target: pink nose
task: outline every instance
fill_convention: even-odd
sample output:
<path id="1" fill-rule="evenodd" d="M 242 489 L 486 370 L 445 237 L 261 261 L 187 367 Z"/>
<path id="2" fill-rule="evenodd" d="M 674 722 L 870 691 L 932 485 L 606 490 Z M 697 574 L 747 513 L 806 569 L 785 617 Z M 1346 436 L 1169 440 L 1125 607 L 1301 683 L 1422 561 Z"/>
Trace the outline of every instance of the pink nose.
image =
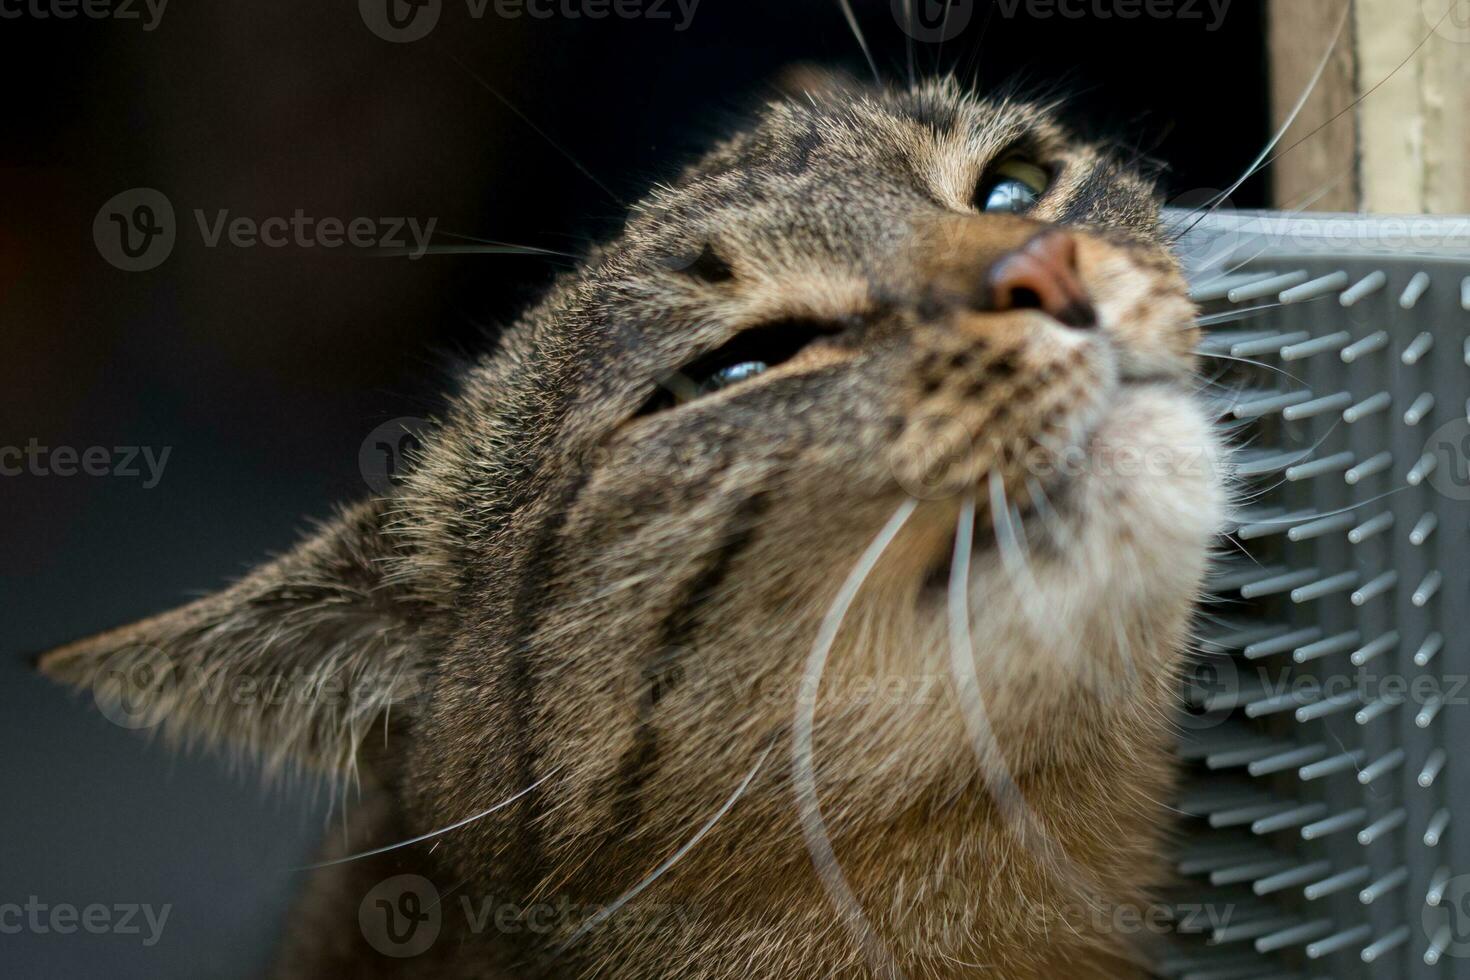
<path id="1" fill-rule="evenodd" d="M 1046 313 L 1065 325 L 1081 329 L 1096 327 L 1096 315 L 1077 268 L 1076 241 L 1069 233 L 1058 230 L 1040 232 L 1020 248 L 1004 256 L 993 264 L 988 273 L 993 308 L 997 310 L 1036 309 Z"/>

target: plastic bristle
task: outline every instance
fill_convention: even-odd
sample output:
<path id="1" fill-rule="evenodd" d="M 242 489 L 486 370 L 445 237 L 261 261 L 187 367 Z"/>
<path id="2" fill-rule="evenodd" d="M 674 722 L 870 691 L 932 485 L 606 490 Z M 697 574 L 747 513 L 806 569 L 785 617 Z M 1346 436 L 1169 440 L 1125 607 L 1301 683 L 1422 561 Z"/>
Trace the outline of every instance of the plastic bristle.
<path id="1" fill-rule="evenodd" d="M 1262 355 L 1278 353 L 1284 347 L 1310 338 L 1310 334 L 1303 332 L 1293 332 L 1289 333 L 1276 333 L 1254 337 L 1234 343 L 1228 349 L 1231 357 L 1257 357 Z"/>
<path id="2" fill-rule="evenodd" d="M 1351 363 L 1370 353 L 1384 349 L 1388 345 L 1389 337 L 1386 331 L 1378 330 L 1343 348 L 1340 352 L 1340 359 L 1345 363 Z"/>
<path id="3" fill-rule="evenodd" d="M 1283 360 L 1291 361 L 1303 359 L 1330 351 L 1339 351 L 1347 346 L 1351 341 L 1351 335 L 1346 331 L 1340 331 L 1335 333 L 1305 341 L 1282 348 L 1280 354 Z"/>
<path id="4" fill-rule="evenodd" d="M 1438 653 L 1443 645 L 1443 635 L 1436 632 L 1428 635 L 1417 650 L 1413 658 L 1415 665 L 1421 667 L 1427 666 Z"/>
<path id="5" fill-rule="evenodd" d="M 1300 833 L 1303 840 L 1312 840 L 1321 838 L 1341 831 L 1350 829 L 1361 824 L 1366 817 L 1366 811 L 1360 808 L 1332 816 L 1303 827 Z M 1351 768 L 1352 762 L 1342 768 Z"/>
<path id="6" fill-rule="evenodd" d="M 1418 271 L 1409 281 L 1399 299 L 1399 306 L 1405 310 L 1413 309 L 1420 299 L 1428 289 L 1430 284 L 1430 277 L 1426 272 Z"/>
<path id="7" fill-rule="evenodd" d="M 1312 396 L 1311 391 L 1297 391 L 1285 393 L 1272 394 L 1236 403 L 1229 410 L 1237 419 L 1256 419 L 1279 412 L 1286 407 L 1311 400 Z"/>
<path id="8" fill-rule="evenodd" d="M 1438 525 L 1438 516 L 1433 511 L 1424 513 L 1410 532 L 1409 537 L 1410 543 L 1416 546 L 1421 546 L 1426 542 L 1436 529 Z"/>
<path id="9" fill-rule="evenodd" d="M 1425 896 L 1425 904 L 1431 907 L 1439 906 L 1452 877 L 1449 867 L 1441 865 L 1437 868 L 1432 877 Z"/>
<path id="10" fill-rule="evenodd" d="M 1392 405 L 1392 397 L 1387 391 L 1381 391 L 1344 409 L 1342 415 L 1344 421 L 1351 424 L 1369 416 L 1385 410 Z"/>
<path id="11" fill-rule="evenodd" d="M 1406 924 L 1395 929 L 1382 938 L 1363 948 L 1359 954 L 1363 963 L 1372 963 L 1393 950 L 1407 942 L 1411 934 L 1410 929 Z"/>
<path id="12" fill-rule="evenodd" d="M 1359 771 L 1357 777 L 1360 784 L 1367 785 L 1398 768 L 1403 764 L 1405 757 L 1405 751 L 1401 748 L 1395 749 L 1366 765 Z"/>
<path id="13" fill-rule="evenodd" d="M 1351 655 L 1350 662 L 1355 666 L 1361 666 L 1376 657 L 1394 648 L 1399 644 L 1400 636 L 1397 631 L 1389 631 L 1358 649 Z"/>
<path id="14" fill-rule="evenodd" d="M 1349 531 L 1348 538 L 1351 543 L 1358 544 L 1392 527 L 1396 516 L 1390 511 L 1386 511 L 1358 525 Z"/>
<path id="15" fill-rule="evenodd" d="M 1307 957 L 1311 959 L 1318 959 L 1335 952 L 1370 940 L 1373 934 L 1372 926 L 1363 925 L 1308 944 L 1305 950 Z"/>
<path id="16" fill-rule="evenodd" d="M 1438 928 L 1434 934 L 1429 945 L 1423 955 L 1422 960 L 1427 966 L 1434 966 L 1438 965 L 1443 955 L 1452 942 L 1452 932 L 1449 925 L 1445 925 Z"/>
<path id="17" fill-rule="evenodd" d="M 1289 406 L 1282 411 L 1282 417 L 1288 421 L 1309 418 L 1328 412 L 1342 410 L 1352 405 L 1353 397 L 1349 392 L 1340 392 L 1295 405 Z"/>
<path id="18" fill-rule="evenodd" d="M 1398 575 L 1396 571 L 1390 570 L 1379 575 L 1359 589 L 1354 591 L 1351 595 L 1351 602 L 1356 606 L 1362 606 L 1392 589 L 1398 583 Z"/>
<path id="19" fill-rule="evenodd" d="M 1451 821 L 1451 813 L 1447 808 L 1442 808 L 1432 817 L 1423 834 L 1423 844 L 1428 847 L 1436 847 Z"/>
<path id="20" fill-rule="evenodd" d="M 1366 826 L 1357 833 L 1357 840 L 1360 845 L 1367 846 L 1391 831 L 1396 829 L 1404 824 L 1407 818 L 1404 808 L 1400 807 Z"/>
<path id="21" fill-rule="evenodd" d="M 1393 463 L 1393 457 L 1390 452 L 1384 451 L 1348 469 L 1344 476 L 1344 481 L 1351 485 L 1355 485 L 1361 482 L 1366 478 L 1389 469 Z"/>
<path id="22" fill-rule="evenodd" d="M 1321 803 L 1314 803 L 1288 809 L 1276 814 L 1257 819 L 1251 826 L 1252 832 L 1259 835 L 1267 834 L 1299 826 L 1321 818 L 1327 811 L 1326 805 Z"/>
<path id="23" fill-rule="evenodd" d="M 1273 272 L 1265 272 L 1254 271 L 1221 277 L 1191 290 L 1190 299 L 1197 303 L 1201 303 L 1224 299 L 1231 290 L 1241 286 L 1264 281 L 1277 275 Z"/>
<path id="24" fill-rule="evenodd" d="M 1283 290 L 1278 297 L 1283 304 L 1290 304 L 1318 298 L 1341 290 L 1348 285 L 1349 279 L 1348 272 L 1338 271 L 1308 281 L 1300 285 Z"/>
<path id="25" fill-rule="evenodd" d="M 1420 333 L 1405 349 L 1401 356 L 1402 363 L 1411 366 L 1417 364 L 1422 357 L 1432 349 L 1434 342 L 1434 337 L 1430 332 L 1426 331 Z"/>
<path id="26" fill-rule="evenodd" d="M 1355 629 L 1334 636 L 1300 646 L 1293 651 L 1293 660 L 1298 663 L 1304 663 L 1357 647 L 1361 639 L 1361 634 Z"/>
<path id="27" fill-rule="evenodd" d="M 1301 767 L 1298 771 L 1298 779 L 1305 782 L 1353 769 L 1360 764 L 1364 756 L 1363 750 L 1359 749 L 1329 757 L 1329 758 Z"/>
<path id="28" fill-rule="evenodd" d="M 1435 471 L 1438 465 L 1438 459 L 1436 455 L 1426 452 L 1416 462 L 1406 475 L 1405 480 L 1411 486 L 1418 486 Z"/>
<path id="29" fill-rule="evenodd" d="M 1293 542 L 1306 540 L 1353 527 L 1358 519 L 1350 512 L 1343 512 L 1315 520 L 1289 528 L 1287 532 L 1288 538 Z"/>
<path id="30" fill-rule="evenodd" d="M 1233 303 L 1245 302 L 1279 294 L 1283 290 L 1305 283 L 1310 277 L 1308 272 L 1303 270 L 1268 277 L 1251 283 L 1234 287 L 1227 291 L 1226 298 Z"/>
<path id="31" fill-rule="evenodd" d="M 1371 869 L 1366 866 L 1359 867 L 1338 873 L 1306 886 L 1303 890 L 1303 894 L 1306 899 L 1314 901 L 1359 885 L 1368 882 L 1372 877 Z"/>
<path id="32" fill-rule="evenodd" d="M 1319 919 L 1302 925 L 1282 930 L 1257 939 L 1254 944 L 1257 951 L 1264 953 L 1282 949 L 1294 945 L 1300 945 L 1330 933 L 1335 925 L 1330 919 Z"/>
<path id="33" fill-rule="evenodd" d="M 1345 307 L 1352 306 L 1362 299 L 1383 288 L 1387 282 L 1387 274 L 1382 270 L 1375 270 L 1362 278 L 1342 293 L 1339 299 L 1341 305 Z"/>
<path id="34" fill-rule="evenodd" d="M 1437 748 L 1429 756 L 1416 780 L 1420 788 L 1428 788 L 1432 787 L 1436 778 L 1447 761 L 1447 754 L 1443 748 Z"/>
<path id="35" fill-rule="evenodd" d="M 1415 426 L 1432 412 L 1435 405 L 1435 399 L 1432 393 L 1424 392 L 1419 395 L 1405 412 L 1403 418 L 1405 425 Z"/>

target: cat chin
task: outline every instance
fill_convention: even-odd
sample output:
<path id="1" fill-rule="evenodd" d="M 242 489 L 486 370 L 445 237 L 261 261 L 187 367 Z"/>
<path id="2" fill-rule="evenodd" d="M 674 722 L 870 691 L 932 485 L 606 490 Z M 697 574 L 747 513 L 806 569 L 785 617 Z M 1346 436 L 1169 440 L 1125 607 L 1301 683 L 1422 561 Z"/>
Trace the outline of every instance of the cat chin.
<path id="1" fill-rule="evenodd" d="M 1165 637 L 1181 630 L 1200 591 L 1214 542 L 1226 514 L 1222 445 L 1200 404 L 1177 383 L 1137 382 L 1121 385 L 1096 420 L 1052 496 L 1054 507 L 1027 515 L 1025 551 L 993 541 L 974 555 L 970 581 L 975 628 L 999 650 L 1047 651 L 1054 666 L 1072 665 L 1080 675 L 1111 675 L 1111 668 L 1173 656 L 1170 642 L 1142 643 L 1142 649 L 1123 649 L 1127 638 Z"/>
<path id="2" fill-rule="evenodd" d="M 1076 548 L 1064 548 L 1055 558 L 1110 592 L 1114 601 L 1127 599 L 1131 590 L 1142 601 L 1172 588 L 1188 592 L 1191 601 L 1203 576 L 1210 546 L 1222 527 L 1227 511 L 1222 443 L 1197 398 L 1176 383 L 1138 380 L 1120 385 L 1091 428 L 1080 463 L 1067 484 L 1068 529 L 1074 536 Z"/>

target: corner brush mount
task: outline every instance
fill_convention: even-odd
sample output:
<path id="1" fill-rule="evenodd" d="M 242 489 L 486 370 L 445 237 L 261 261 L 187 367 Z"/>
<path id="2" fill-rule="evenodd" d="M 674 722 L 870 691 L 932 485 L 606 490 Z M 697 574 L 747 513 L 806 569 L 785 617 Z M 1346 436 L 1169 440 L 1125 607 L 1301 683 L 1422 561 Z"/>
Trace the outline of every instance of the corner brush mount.
<path id="1" fill-rule="evenodd" d="M 1199 618 L 1200 653 L 1186 688 L 1179 752 L 1187 774 L 1179 805 L 1186 830 L 1175 868 L 1191 903 L 1209 903 L 1211 914 L 1186 923 L 1157 964 L 1159 976 L 1184 980 L 1353 978 L 1470 980 L 1470 826 L 1470 637 L 1470 218 L 1253 213 L 1206 217 L 1168 212 L 1205 326 L 1201 358 L 1223 423 L 1236 431 L 1234 475 L 1243 502 Z"/>

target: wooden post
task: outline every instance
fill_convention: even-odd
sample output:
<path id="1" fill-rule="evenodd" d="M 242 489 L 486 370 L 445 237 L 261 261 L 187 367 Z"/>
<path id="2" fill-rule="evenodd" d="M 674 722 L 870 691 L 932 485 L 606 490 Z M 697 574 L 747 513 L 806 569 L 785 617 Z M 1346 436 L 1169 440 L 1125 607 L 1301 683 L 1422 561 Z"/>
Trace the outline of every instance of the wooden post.
<path id="1" fill-rule="evenodd" d="M 1359 207 L 1360 192 L 1357 116 L 1351 111 L 1329 123 L 1333 116 L 1355 99 L 1357 88 L 1354 55 L 1354 25 L 1349 18 L 1318 84 L 1274 152 L 1288 151 L 1271 166 L 1272 201 L 1275 208 L 1329 211 L 1354 211 Z M 1278 130 L 1302 96 L 1327 51 L 1348 0 L 1271 0 L 1268 11 L 1268 37 L 1271 69 L 1272 133 Z"/>
<path id="2" fill-rule="evenodd" d="M 1326 122 L 1324 127 L 1273 164 L 1273 198 L 1276 207 L 1298 207 L 1331 183 L 1310 208 L 1317 210 L 1364 210 L 1377 213 L 1470 213 L 1470 0 L 1271 0 L 1268 18 L 1274 118 L 1278 127 L 1301 95 L 1326 50 L 1346 3 L 1351 5 L 1350 17 L 1321 82 L 1279 148 L 1283 150 Z M 1326 121 L 1351 105 L 1335 122 Z"/>

